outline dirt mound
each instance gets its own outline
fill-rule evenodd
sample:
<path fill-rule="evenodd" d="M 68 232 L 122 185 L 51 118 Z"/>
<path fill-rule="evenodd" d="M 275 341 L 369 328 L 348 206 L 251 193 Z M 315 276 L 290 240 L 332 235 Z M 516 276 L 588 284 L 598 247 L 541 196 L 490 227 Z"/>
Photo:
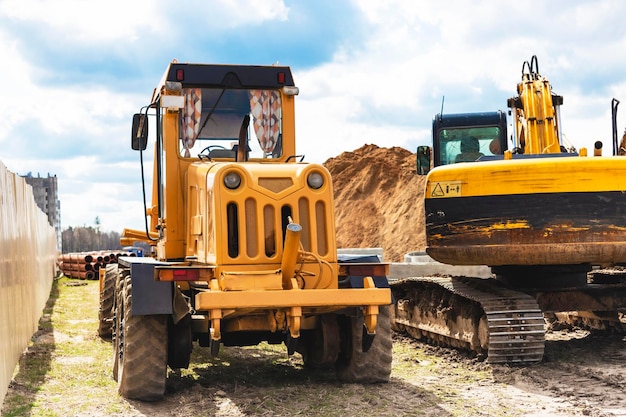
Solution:
<path fill-rule="evenodd" d="M 368 144 L 352 152 L 345 152 L 336 157 L 328 159 L 324 164 L 333 177 L 338 248 L 349 248 L 382 247 L 384 251 L 384 261 L 389 262 L 402 262 L 405 253 L 423 250 L 425 246 L 423 197 L 425 177 L 416 175 L 416 154 L 400 147 L 384 148 Z"/>

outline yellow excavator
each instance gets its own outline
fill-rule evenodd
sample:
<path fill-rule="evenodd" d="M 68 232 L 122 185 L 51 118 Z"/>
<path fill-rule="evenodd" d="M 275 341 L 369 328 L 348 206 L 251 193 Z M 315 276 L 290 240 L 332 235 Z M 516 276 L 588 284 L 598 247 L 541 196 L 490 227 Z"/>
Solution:
<path fill-rule="evenodd" d="M 601 156 L 602 143 L 596 142 L 592 157 L 584 147 L 577 152 L 566 144 L 561 133 L 560 107 L 564 98 L 553 93 L 549 81 L 539 73 L 537 57 L 533 55 L 532 60 L 524 62 L 516 96 L 508 100 L 509 114 L 514 126 L 508 149 L 506 115 L 501 112 L 436 115 L 433 122 L 433 147 L 419 147 L 417 152 L 418 174 L 427 175 L 425 189 L 426 252 L 437 261 L 452 265 L 486 265 L 491 267 L 492 279 L 452 276 L 409 278 L 391 283 L 395 300 L 393 326 L 414 336 L 472 350 L 495 363 L 532 363 L 542 361 L 545 340 L 544 313 L 554 317 L 569 317 L 596 328 L 623 328 L 619 315 L 626 307 L 626 286 L 621 275 L 608 272 L 604 268 L 626 263 L 626 159 L 618 155 L 616 128 L 617 100 L 613 99 L 613 156 Z"/>

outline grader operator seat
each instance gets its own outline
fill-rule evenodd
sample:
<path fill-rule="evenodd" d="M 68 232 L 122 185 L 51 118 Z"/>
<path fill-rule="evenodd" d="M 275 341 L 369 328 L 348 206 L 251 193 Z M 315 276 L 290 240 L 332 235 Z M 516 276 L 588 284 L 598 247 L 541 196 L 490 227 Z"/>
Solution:
<path fill-rule="evenodd" d="M 220 158 L 231 159 L 241 162 L 247 161 L 251 150 L 248 144 L 248 138 L 247 131 L 249 126 L 250 118 L 249 114 L 245 114 L 241 123 L 239 133 L 238 142 L 233 145 L 232 149 L 227 149 L 220 145 L 210 145 L 203 149 L 198 156 L 201 160 L 204 156 L 208 156 L 209 160 Z"/>

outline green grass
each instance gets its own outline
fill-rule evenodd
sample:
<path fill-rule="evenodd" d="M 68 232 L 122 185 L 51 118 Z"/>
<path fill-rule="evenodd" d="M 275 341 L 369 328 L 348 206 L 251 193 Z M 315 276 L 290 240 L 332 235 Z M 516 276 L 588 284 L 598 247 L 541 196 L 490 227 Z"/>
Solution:
<path fill-rule="evenodd" d="M 96 333 L 98 314 L 98 281 L 80 281 L 62 278 L 54 281 L 50 298 L 39 323 L 39 330 L 33 337 L 27 350 L 20 360 L 10 388 L 4 400 L 2 412 L 2 416 L 65 416 L 69 410 L 77 415 L 91 407 L 94 401 L 104 405 L 108 402 L 116 403 L 115 396 L 101 394 L 96 388 L 104 388 L 110 393 L 115 391 L 115 383 L 110 377 L 112 360 L 110 343 L 101 340 Z M 126 407 L 117 405 L 111 410 L 121 410 Z"/>

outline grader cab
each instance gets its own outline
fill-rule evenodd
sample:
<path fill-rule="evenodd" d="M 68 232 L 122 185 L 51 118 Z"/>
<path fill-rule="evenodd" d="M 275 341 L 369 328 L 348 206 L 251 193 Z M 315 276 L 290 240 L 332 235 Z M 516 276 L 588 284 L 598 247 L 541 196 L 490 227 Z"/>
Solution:
<path fill-rule="evenodd" d="M 124 243 L 143 241 L 153 246 L 153 256 L 120 258 L 117 269 L 107 271 L 101 291 L 101 321 L 110 324 L 115 353 L 114 374 L 121 396 L 145 400 L 160 399 L 164 394 L 168 368 L 187 368 L 193 347 L 206 347 L 216 356 L 221 346 L 251 346 L 264 342 L 285 345 L 289 354 L 299 352 L 307 366 L 334 366 L 341 380 L 359 382 L 387 382 L 391 369 L 390 292 L 386 278 L 387 266 L 376 259 L 354 257 L 341 261 L 337 255 L 332 181 L 329 173 L 322 165 L 305 163 L 296 153 L 294 103 L 297 92 L 289 67 L 170 63 L 149 104 L 133 117 L 132 148 L 140 152 L 143 173 L 143 153 L 150 141 L 155 146 L 151 205 L 145 202 L 146 230 L 123 230 Z"/>

